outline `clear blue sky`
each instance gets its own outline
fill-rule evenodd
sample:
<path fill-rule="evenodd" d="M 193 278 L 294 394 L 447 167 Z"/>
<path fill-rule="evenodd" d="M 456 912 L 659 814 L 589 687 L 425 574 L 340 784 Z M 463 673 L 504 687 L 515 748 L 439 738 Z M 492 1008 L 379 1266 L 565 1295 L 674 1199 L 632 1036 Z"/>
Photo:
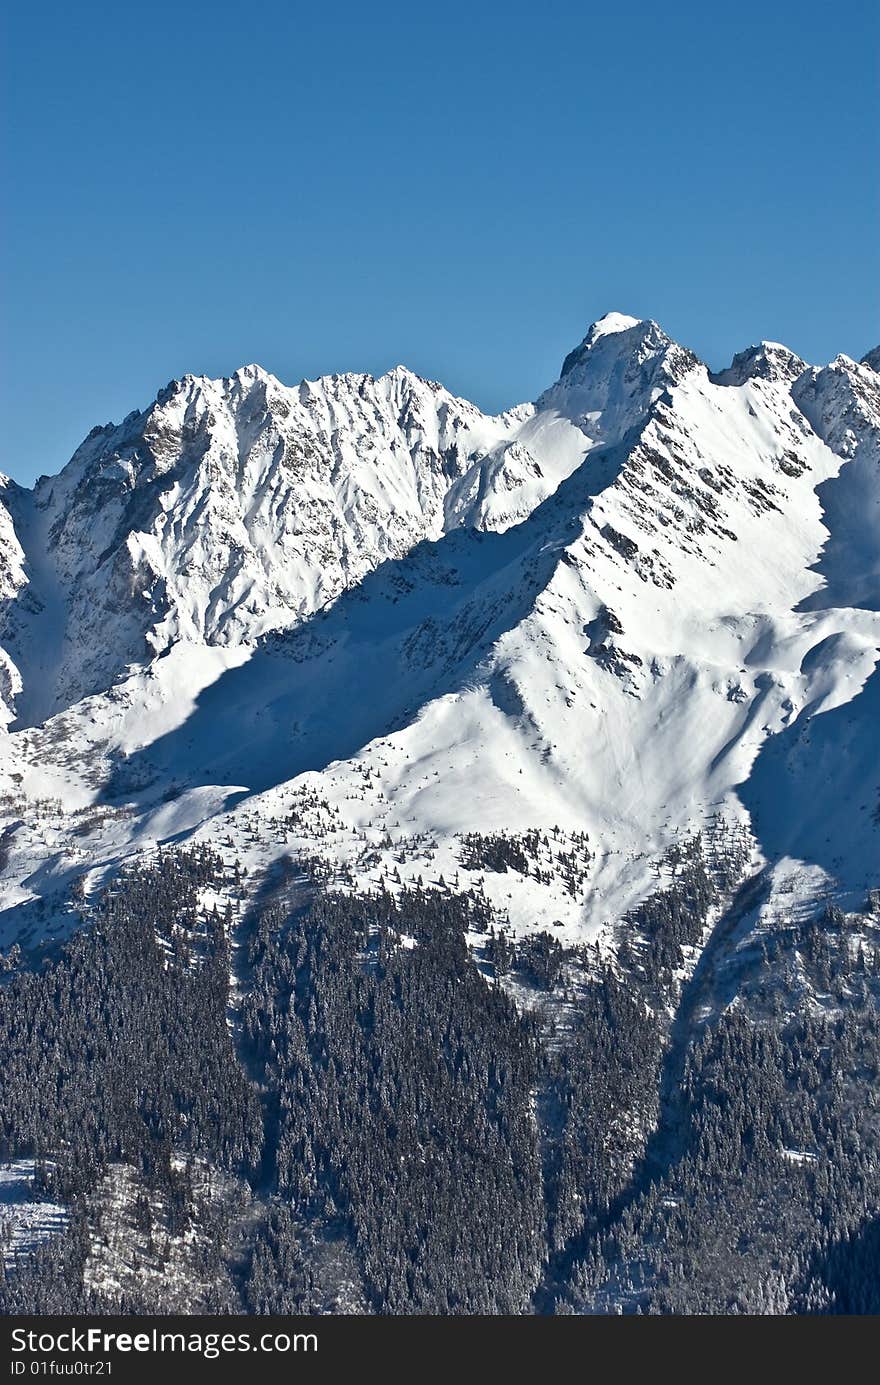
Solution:
<path fill-rule="evenodd" d="M 225 374 L 256 360 L 289 382 L 335 370 L 381 371 L 400 361 L 493 409 L 533 396 L 557 375 L 562 357 L 593 319 L 611 308 L 653 318 L 716 366 L 759 337 L 781 339 L 812 361 L 862 353 L 880 338 L 877 72 L 880 13 L 876 0 L 735 0 L 731 3 L 561 0 L 426 0 L 320 3 L 283 0 L 57 4 L 28 0 L 7 16 L 4 38 L 2 469 L 22 480 L 60 467 L 90 427 L 145 405 L 169 378 L 187 372 Z"/>

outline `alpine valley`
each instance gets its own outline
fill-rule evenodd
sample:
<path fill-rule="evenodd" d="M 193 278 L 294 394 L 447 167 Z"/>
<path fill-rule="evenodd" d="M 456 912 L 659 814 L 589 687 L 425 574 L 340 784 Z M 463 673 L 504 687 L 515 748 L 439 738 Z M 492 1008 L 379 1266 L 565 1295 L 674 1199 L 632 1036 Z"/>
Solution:
<path fill-rule="evenodd" d="M 122 422 L 94 428 L 64 469 L 28 490 L 0 477 L 0 968 L 0 1228 L 3 1311 L 301 1313 L 820 1313 L 880 1311 L 880 351 L 815 368 L 774 342 L 748 348 L 717 374 L 652 323 L 612 313 L 594 324 L 537 401 L 493 417 L 403 368 L 286 385 L 254 365 L 220 381 L 186 375 Z"/>

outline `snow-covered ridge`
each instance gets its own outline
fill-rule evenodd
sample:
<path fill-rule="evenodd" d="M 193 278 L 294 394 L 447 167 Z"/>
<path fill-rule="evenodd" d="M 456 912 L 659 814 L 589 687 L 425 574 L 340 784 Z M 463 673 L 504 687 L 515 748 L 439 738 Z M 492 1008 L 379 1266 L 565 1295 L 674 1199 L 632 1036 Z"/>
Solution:
<path fill-rule="evenodd" d="M 0 494 L 3 696 L 16 720 L 4 747 L 7 800 L 5 895 L 10 938 L 85 870 L 98 876 L 130 853 L 193 834 L 227 840 L 260 867 L 287 850 L 320 855 L 343 878 L 364 886 L 385 875 L 471 880 L 461 865 L 460 834 L 559 830 L 590 843 L 582 886 L 572 892 L 570 870 L 490 874 L 480 885 L 518 929 L 553 922 L 574 937 L 595 935 L 651 886 L 651 862 L 675 836 L 722 814 L 751 825 L 759 856 L 804 863 L 804 880 L 855 893 L 879 882 L 876 674 L 880 631 L 880 375 L 844 356 L 817 370 L 774 342 L 749 348 L 717 375 L 652 323 L 609 313 L 565 360 L 560 379 L 534 402 L 494 418 L 399 366 L 382 377 L 346 374 L 289 387 L 253 365 L 222 381 L 190 376 L 170 384 L 149 408 L 91 433 L 59 476 Z"/>
<path fill-rule="evenodd" d="M 19 717 L 31 721 L 113 681 L 127 666 L 163 652 L 180 639 L 224 645 L 242 643 L 296 624 L 378 565 L 459 526 L 501 531 L 527 516 L 584 458 L 591 446 L 612 441 L 638 421 L 672 373 L 670 363 L 678 352 L 656 326 L 619 318 L 617 339 L 595 328 L 590 370 L 577 369 L 538 401 L 495 418 L 399 366 L 379 379 L 350 373 L 287 387 L 254 364 L 221 381 L 191 376 L 170 383 L 147 410 L 92 432 L 59 476 L 40 480 L 32 493 L 16 492 L 11 509 L 26 553 L 31 602 L 45 612 L 36 622 L 18 610 L 7 625 L 6 643 L 24 678 Z M 108 625 L 115 632 L 111 648 L 105 648 Z"/>

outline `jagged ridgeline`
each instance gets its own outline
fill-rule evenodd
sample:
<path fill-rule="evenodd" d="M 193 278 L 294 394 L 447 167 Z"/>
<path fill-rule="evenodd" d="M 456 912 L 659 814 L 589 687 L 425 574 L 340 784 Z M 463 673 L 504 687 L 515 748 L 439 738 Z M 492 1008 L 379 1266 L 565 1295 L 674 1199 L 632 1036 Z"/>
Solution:
<path fill-rule="evenodd" d="M 382 874 L 407 887 L 443 877 L 470 891 L 478 879 L 522 939 L 538 917 L 568 947 L 597 939 L 649 894 L 653 859 L 706 826 L 717 811 L 750 827 L 755 854 L 778 867 L 778 890 L 811 901 L 831 888 L 850 912 L 863 901 L 880 854 L 876 739 L 880 716 L 880 382 L 876 354 L 812 367 L 784 347 L 765 341 L 716 373 L 654 323 L 612 313 L 593 324 L 552 385 L 534 401 L 494 416 L 399 367 L 378 378 L 348 374 L 288 386 L 254 365 L 219 380 L 186 376 L 118 424 L 93 429 L 64 468 L 26 489 L 0 476 L 0 725 L 0 900 L 0 946 L 29 948 L 70 933 L 65 898 L 74 874 L 91 895 L 121 863 L 164 842 L 234 842 L 248 869 L 260 875 L 286 854 L 313 857 L 318 876 L 367 892 Z"/>
<path fill-rule="evenodd" d="M 102 894 L 83 930 L 35 970 L 13 965 L 0 984 L 0 1135 L 7 1168 L 30 1170 L 30 1200 L 3 1208 L 3 1312 L 349 1312 L 416 1313 L 877 1311 L 880 1186 L 876 1087 L 880 1071 L 880 896 L 871 896 L 862 913 L 778 918 L 735 950 L 728 945 L 746 917 L 741 839 L 720 827 L 712 839 L 686 839 L 662 866 L 669 879 L 621 927 L 619 962 L 605 966 L 594 947 L 565 948 L 541 928 L 518 940 L 478 893 L 406 888 L 363 895 L 319 890 L 297 873 L 246 906 L 237 869 L 206 848 L 170 851 L 126 871 Z M 24 1208 L 55 1207 L 53 1227 L 20 1224 Z M 704 943 L 697 968 L 686 962 L 698 939 Z"/>

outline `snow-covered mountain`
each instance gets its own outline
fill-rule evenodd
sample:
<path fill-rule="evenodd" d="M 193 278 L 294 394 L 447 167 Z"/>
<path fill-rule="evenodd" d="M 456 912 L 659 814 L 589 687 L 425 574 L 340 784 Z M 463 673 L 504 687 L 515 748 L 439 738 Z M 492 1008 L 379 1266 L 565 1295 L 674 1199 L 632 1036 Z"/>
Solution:
<path fill-rule="evenodd" d="M 756 866 L 766 862 L 785 890 L 858 902 L 880 877 L 880 384 L 877 353 L 815 369 L 773 342 L 749 348 L 717 375 L 653 323 L 609 313 L 565 360 L 560 379 L 534 402 L 494 418 L 400 367 L 379 378 L 348 374 L 288 387 L 254 365 L 223 381 L 185 376 L 121 424 L 94 429 L 62 472 L 27 491 L 7 481 L 0 496 L 1 691 L 10 723 L 4 744 L 3 937 L 33 943 L 66 927 L 65 901 L 75 880 L 91 886 L 132 854 L 193 836 L 232 847 L 253 870 L 287 854 L 313 856 L 344 886 L 421 879 L 481 888 L 518 931 L 556 923 L 566 938 L 610 940 L 609 925 L 653 887 L 656 860 L 673 841 L 721 817 L 749 828 Z M 471 869 L 461 834 L 516 836 L 527 868 Z"/>

